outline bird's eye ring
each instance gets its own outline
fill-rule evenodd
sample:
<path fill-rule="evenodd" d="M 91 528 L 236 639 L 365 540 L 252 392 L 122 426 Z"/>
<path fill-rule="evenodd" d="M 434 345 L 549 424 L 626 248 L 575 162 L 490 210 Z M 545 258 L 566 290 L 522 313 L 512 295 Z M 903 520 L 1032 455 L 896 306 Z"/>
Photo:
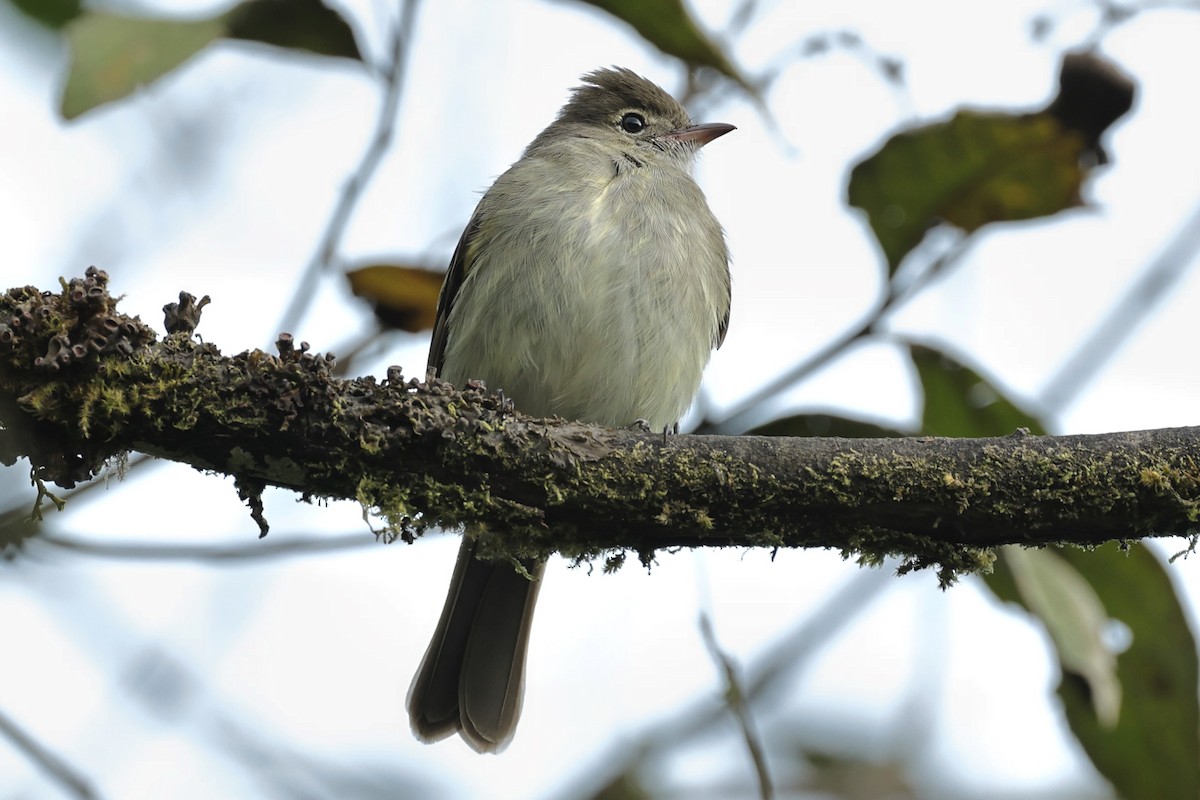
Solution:
<path fill-rule="evenodd" d="M 631 134 L 640 134 L 646 127 L 646 120 L 641 114 L 634 112 L 630 112 L 623 115 L 619 123 L 620 128 L 625 132 Z"/>

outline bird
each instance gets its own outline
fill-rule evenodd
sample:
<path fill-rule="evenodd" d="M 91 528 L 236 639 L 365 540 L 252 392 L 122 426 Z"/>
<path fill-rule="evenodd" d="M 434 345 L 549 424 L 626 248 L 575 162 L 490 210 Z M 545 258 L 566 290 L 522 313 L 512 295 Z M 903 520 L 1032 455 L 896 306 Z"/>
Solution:
<path fill-rule="evenodd" d="M 455 250 L 440 292 L 428 363 L 440 378 L 460 386 L 472 379 L 504 394 L 520 412 L 537 417 L 555 416 L 620 428 L 636 423 L 665 432 L 674 429 L 691 404 L 712 351 L 723 343 L 729 322 L 731 283 L 726 237 L 691 172 L 700 147 L 736 128 L 726 123 L 694 124 L 682 105 L 658 85 L 628 69 L 611 66 L 586 73 L 557 115 L 483 195 Z M 415 737 L 430 743 L 456 734 L 480 753 L 499 753 L 512 741 L 523 703 L 525 662 L 534 610 L 546 562 L 477 559 L 478 537 L 464 534 L 440 619 L 405 699 Z"/>

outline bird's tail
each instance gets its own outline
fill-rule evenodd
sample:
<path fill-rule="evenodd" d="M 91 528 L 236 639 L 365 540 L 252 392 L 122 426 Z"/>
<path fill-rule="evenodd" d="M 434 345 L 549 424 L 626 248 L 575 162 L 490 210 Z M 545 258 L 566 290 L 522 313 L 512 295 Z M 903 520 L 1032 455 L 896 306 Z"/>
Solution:
<path fill-rule="evenodd" d="M 441 618 L 409 690 L 406 703 L 413 732 L 421 741 L 436 742 L 456 732 L 477 752 L 501 752 L 512 739 L 520 714 L 523 697 L 525 660 L 533 613 L 545 562 L 530 562 L 524 565 L 532 581 L 508 562 L 476 559 L 476 541 L 464 536 Z"/>

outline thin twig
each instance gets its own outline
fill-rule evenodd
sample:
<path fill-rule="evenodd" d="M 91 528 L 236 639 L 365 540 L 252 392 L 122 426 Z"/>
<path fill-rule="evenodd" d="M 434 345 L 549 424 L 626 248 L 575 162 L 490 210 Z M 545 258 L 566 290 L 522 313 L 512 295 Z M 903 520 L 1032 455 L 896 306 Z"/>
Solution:
<path fill-rule="evenodd" d="M 406 59 L 411 50 L 411 42 L 419 0 L 404 0 L 399 19 L 391 35 L 388 59 L 382 72 L 384 92 L 373 136 L 358 165 L 346 181 L 315 252 L 299 279 L 292 297 L 275 330 L 286 331 L 295 327 L 314 298 L 319 277 L 333 262 L 348 221 L 394 138 L 402 91 Z"/>
<path fill-rule="evenodd" d="M 747 676 L 743 681 L 745 702 L 754 707 L 779 689 L 785 680 L 800 674 L 829 641 L 894 583 L 895 560 L 891 560 L 879 569 L 861 569 L 824 601 L 818 609 L 800 622 L 742 672 Z M 584 794 L 583 784 L 594 786 L 617 775 L 630 773 L 698 739 L 726 719 L 727 707 L 706 695 L 687 708 L 648 729 L 631 745 L 620 745 L 618 750 L 604 754 L 580 771 L 581 778 L 573 791 L 562 792 L 562 797 L 572 797 Z"/>
<path fill-rule="evenodd" d="M 35 763 L 57 783 L 61 788 L 72 796 L 86 800 L 93 800 L 99 796 L 88 781 L 76 770 L 36 740 L 6 715 L 0 711 L 0 734 L 28 759 Z"/>
<path fill-rule="evenodd" d="M 1150 265 L 1056 373 L 1041 394 L 1040 402 L 1042 407 L 1059 413 L 1070 404 L 1119 350 L 1121 345 L 1177 283 L 1194 260 L 1200 247 L 1200 204 Z"/>
<path fill-rule="evenodd" d="M 186 544 L 154 545 L 136 542 L 99 542 L 49 533 L 37 538 L 39 543 L 78 554 L 103 558 L 148 561 L 244 562 L 295 556 L 302 556 L 377 546 L 377 541 L 366 534 L 346 535 L 324 539 L 291 540 L 263 542 L 256 541 L 246 545 L 218 545 Z"/>
<path fill-rule="evenodd" d="M 363 355 L 376 356 L 392 343 L 393 336 L 397 331 L 377 325 L 373 329 L 359 335 L 355 339 L 337 346 L 332 352 L 337 353 L 337 360 L 333 368 L 333 374 L 338 377 L 351 377 L 351 370 L 359 367 L 358 361 Z"/>
<path fill-rule="evenodd" d="M 744 743 L 753 763 L 758 781 L 759 795 L 763 800 L 770 800 L 775 794 L 761 743 L 753 726 L 746 695 L 732 660 L 721 648 L 716 639 L 711 620 L 707 613 L 702 612 L 699 619 L 699 627 L 704 641 L 719 669 L 725 684 L 725 702 L 739 725 Z"/>
<path fill-rule="evenodd" d="M 730 19 L 725 31 L 726 38 L 732 40 L 744 33 L 756 14 L 759 10 L 758 0 L 742 0 L 730 15 Z"/>
<path fill-rule="evenodd" d="M 786 50 L 769 58 L 765 67 L 760 69 L 762 85 L 769 85 L 777 81 L 782 74 L 800 60 L 814 58 L 837 50 L 848 53 L 857 58 L 870 70 L 878 75 L 892 92 L 903 118 L 912 119 L 915 115 L 913 98 L 904 76 L 904 62 L 897 57 L 885 55 L 866 42 L 859 33 L 848 30 L 825 30 L 810 34 L 797 44 L 790 45 Z"/>
<path fill-rule="evenodd" d="M 1093 4 L 1099 13 L 1094 29 L 1078 44 L 1082 48 L 1092 49 L 1099 46 L 1104 38 L 1112 34 L 1117 28 L 1140 18 L 1144 13 L 1167 10 L 1195 11 L 1200 10 L 1200 3 L 1187 0 L 1140 0 L 1136 3 L 1120 3 L 1109 0 L 1096 0 Z"/>
<path fill-rule="evenodd" d="M 28 499 L 22 494 L 18 494 L 13 505 L 0 510 L 0 556 L 7 556 L 10 551 L 6 548 L 18 546 L 23 541 L 37 536 L 43 521 L 33 519 L 30 513 Z M 67 506 L 74 508 L 89 497 L 97 497 L 96 490 L 105 488 L 109 483 L 105 480 L 97 479 L 82 483 L 63 493 L 61 498 Z M 130 456 L 120 470 L 121 478 L 148 462 L 164 463 L 140 453 Z"/>

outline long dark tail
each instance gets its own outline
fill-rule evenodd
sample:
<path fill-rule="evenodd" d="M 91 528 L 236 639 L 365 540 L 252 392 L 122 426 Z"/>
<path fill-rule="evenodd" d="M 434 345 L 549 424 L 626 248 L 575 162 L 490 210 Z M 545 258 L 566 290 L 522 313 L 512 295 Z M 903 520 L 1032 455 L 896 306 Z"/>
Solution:
<path fill-rule="evenodd" d="M 413 732 L 421 740 L 433 743 L 457 732 L 477 752 L 501 752 L 514 736 L 523 700 L 525 659 L 533 613 L 546 562 L 531 562 L 525 567 L 535 580 L 525 577 L 506 561 L 482 561 L 475 558 L 476 543 L 464 535 L 441 618 L 409 690 L 406 702 Z"/>

